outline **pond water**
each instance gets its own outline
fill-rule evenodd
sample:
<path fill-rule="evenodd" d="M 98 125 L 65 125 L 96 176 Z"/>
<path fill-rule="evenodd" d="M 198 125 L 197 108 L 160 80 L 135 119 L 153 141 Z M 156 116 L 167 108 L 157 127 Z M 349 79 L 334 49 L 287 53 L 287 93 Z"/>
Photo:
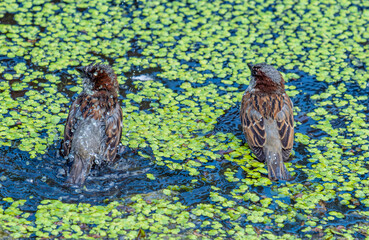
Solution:
<path fill-rule="evenodd" d="M 245 236 L 260 238 L 327 238 L 331 237 L 362 238 L 368 235 L 369 195 L 369 167 L 367 163 L 369 145 L 367 69 L 369 5 L 363 1 L 337 3 L 333 0 L 317 4 L 313 0 L 291 5 L 290 1 L 192 1 L 184 2 L 156 1 L 41 1 L 0 2 L 0 128 L 0 220 L 0 236 L 25 237 L 49 237 L 96 238 L 125 236 L 130 239 L 145 235 L 149 238 L 172 238 L 241 239 Z M 119 99 L 123 112 L 123 132 L 121 144 L 128 147 L 120 152 L 115 163 L 94 168 L 82 189 L 65 186 L 68 163 L 59 154 L 61 138 L 70 104 L 81 91 L 81 79 L 74 67 L 100 61 L 111 65 L 117 74 L 120 85 Z M 250 74 L 246 63 L 269 62 L 284 75 L 286 90 L 294 104 L 295 134 L 294 151 L 287 164 L 294 180 L 273 182 L 268 179 L 265 165 L 254 158 L 240 129 L 239 110 L 241 97 L 248 85 Z"/>

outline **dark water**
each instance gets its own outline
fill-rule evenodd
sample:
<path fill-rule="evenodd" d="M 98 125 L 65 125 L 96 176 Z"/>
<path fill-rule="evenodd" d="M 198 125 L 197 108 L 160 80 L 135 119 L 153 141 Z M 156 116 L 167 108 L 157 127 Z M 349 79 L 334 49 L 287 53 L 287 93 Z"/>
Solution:
<path fill-rule="evenodd" d="M 102 203 L 106 199 L 116 199 L 139 193 L 147 193 L 164 188 L 170 185 L 188 185 L 193 178 L 184 172 L 170 170 L 166 167 L 157 166 L 153 162 L 154 158 L 149 147 L 145 149 L 129 149 L 118 156 L 116 163 L 106 166 L 105 165 L 93 170 L 88 178 L 84 188 L 71 188 L 64 185 L 68 168 L 66 160 L 59 156 L 60 141 L 49 147 L 46 154 L 40 155 L 35 159 L 30 159 L 29 154 L 12 147 L 0 147 L 0 170 L 2 178 L 0 192 L 0 198 L 9 197 L 16 199 L 29 199 L 28 203 L 29 208 L 35 210 L 37 203 L 44 199 L 58 199 L 67 202 L 81 202 Z M 235 186 L 224 178 L 223 171 L 228 168 L 235 169 L 239 166 L 224 160 L 220 160 L 215 163 L 215 169 L 200 168 L 199 180 L 192 191 L 185 191 L 180 194 L 180 198 L 188 205 L 204 202 L 209 202 L 210 187 L 215 184 L 224 191 L 229 193 Z M 294 97 L 292 102 L 302 110 L 295 119 L 302 119 L 303 123 L 296 127 L 296 132 L 301 132 L 310 135 L 320 135 L 319 130 L 308 127 L 315 122 L 304 115 L 312 110 L 314 104 L 306 104 L 310 96 L 327 88 L 326 84 L 314 81 L 313 77 L 308 76 L 302 72 L 296 72 L 303 77 L 290 83 L 299 89 L 304 88 L 303 92 Z M 182 81 L 173 81 L 157 78 L 156 74 L 160 72 L 159 68 L 152 69 L 139 69 L 125 74 L 128 78 L 125 84 L 120 87 L 120 99 L 124 98 L 128 93 L 135 93 L 140 90 L 133 84 L 132 77 L 145 74 L 160 81 L 167 87 L 179 92 Z M 218 119 L 212 135 L 218 132 L 228 132 L 245 141 L 240 125 L 239 114 L 239 102 Z M 65 72 L 59 72 L 62 82 L 58 86 L 58 90 L 68 95 L 72 100 L 78 95 L 68 90 L 77 81 Z M 306 153 L 303 146 L 295 143 L 296 156 L 293 161 L 303 161 L 303 157 Z M 213 84 L 222 85 L 219 79 L 212 79 L 201 85 Z M 139 107 L 143 110 L 149 109 L 150 101 L 143 101 Z M 9 68 L 22 60 L 22 58 L 6 62 Z M 152 159 L 146 159 L 138 155 L 138 151 L 150 155 Z M 149 180 L 146 176 L 147 172 L 153 174 L 157 179 Z M 247 85 L 239 85 L 240 93 L 246 89 Z M 298 173 L 296 178 L 302 181 L 305 176 Z M 241 169 L 237 177 L 242 178 Z M 20 94 L 13 91 L 12 94 Z"/>
<path fill-rule="evenodd" d="M 0 199 L 10 197 L 16 200 L 21 199 L 28 199 L 25 205 L 22 209 L 28 211 L 35 211 L 39 202 L 45 199 L 58 199 L 69 203 L 87 202 L 97 204 L 103 204 L 107 200 L 113 200 L 136 194 L 147 193 L 166 188 L 169 185 L 188 185 L 192 178 L 189 178 L 187 174 L 177 171 L 172 171 L 165 166 L 159 166 L 154 164 L 152 151 L 149 147 L 145 149 L 131 149 L 127 148 L 121 151 L 114 163 L 108 165 L 104 164 L 95 167 L 91 172 L 83 188 L 71 188 L 64 184 L 69 170 L 69 166 L 66 159 L 59 155 L 60 144 L 60 140 L 57 140 L 54 145 L 48 147 L 46 154 L 42 155 L 38 155 L 35 159 L 31 159 L 29 154 L 17 149 L 18 142 L 14 140 L 13 147 L 0 147 Z M 155 68 L 139 71 L 134 71 L 126 73 L 128 79 L 124 85 L 120 86 L 120 100 L 124 99 L 127 93 L 136 93 L 139 89 L 135 87 L 131 78 L 136 75 L 147 74 L 153 76 L 158 73 L 160 69 Z M 76 84 L 76 79 L 71 76 L 65 71 L 56 74 L 61 77 L 62 81 L 57 87 L 60 92 L 62 92 L 72 99 L 76 98 L 78 94 L 68 90 Z M 4 58 L 2 63 L 7 65 L 10 69 L 15 65 L 24 60 L 20 59 L 8 59 Z M 31 89 L 36 89 L 31 86 L 21 91 L 11 91 L 11 94 L 14 98 L 23 96 L 25 92 Z M 141 110 L 145 110 L 149 108 L 150 102 L 145 101 L 139 105 Z M 141 157 L 138 152 L 151 156 L 151 159 Z M 147 174 L 153 174 L 156 180 L 151 180 L 147 178 Z M 7 205 L 6 202 L 0 201 L 0 204 Z M 197 198 L 195 196 L 188 199 Z M 46 74 L 46 69 L 43 69 Z"/>
<path fill-rule="evenodd" d="M 127 150 L 123 154 L 119 155 L 117 160 L 114 164 L 102 166 L 93 170 L 87 180 L 84 188 L 72 188 L 65 185 L 66 173 L 68 166 L 65 159 L 58 155 L 58 147 L 54 146 L 49 148 L 47 153 L 35 159 L 30 159 L 29 154 L 9 147 L 1 147 L 0 152 L 1 156 L 0 161 L 0 170 L 2 178 L 0 192 L 0 197 L 11 197 L 15 199 L 29 199 L 30 207 L 36 203 L 44 199 L 58 199 L 67 202 L 81 202 L 101 203 L 106 199 L 114 199 L 139 193 L 146 193 L 164 188 L 170 184 L 184 183 L 185 177 L 178 172 L 173 172 L 164 167 L 153 166 L 150 160 L 139 156 L 135 150 Z M 152 173 L 156 178 L 155 182 L 147 179 L 146 173 Z M 144 148 L 141 152 L 149 154 Z"/>
<path fill-rule="evenodd" d="M 86 202 L 96 204 L 105 204 L 106 200 L 110 201 L 137 194 L 143 194 L 166 188 L 170 185 L 189 186 L 188 190 L 181 190 L 178 196 L 183 204 L 191 206 L 202 203 L 212 203 L 209 195 L 212 186 L 218 187 L 224 196 L 230 196 L 230 192 L 237 187 L 237 182 L 229 182 L 225 177 L 224 172 L 229 168 L 236 172 L 235 177 L 242 179 L 246 173 L 237 164 L 221 158 L 212 162 L 214 169 L 205 168 L 205 164 L 197 169 L 201 173 L 195 177 L 191 176 L 185 171 L 172 171 L 168 167 L 156 165 L 150 146 L 144 149 L 128 149 L 119 154 L 115 163 L 108 165 L 103 165 L 92 170 L 83 188 L 72 188 L 65 185 L 68 169 L 67 161 L 59 155 L 60 140 L 56 140 L 54 145 L 49 146 L 45 154 L 39 155 L 34 159 L 30 159 L 30 155 L 17 149 L 17 141 L 12 142 L 13 147 L 0 147 L 0 199 L 10 197 L 16 200 L 21 199 L 27 199 L 26 203 L 21 209 L 25 211 L 35 212 L 39 203 L 45 199 L 56 199 L 71 203 Z M 297 74 L 301 77 L 296 80 L 290 79 L 287 85 L 292 85 L 302 92 L 291 99 L 296 107 L 301 110 L 295 117 L 295 132 L 301 133 L 316 139 L 328 136 L 323 130 L 310 127 L 317 122 L 306 115 L 316 108 L 317 101 L 309 98 L 314 95 L 323 92 L 329 87 L 328 83 L 316 81 L 315 77 L 298 70 L 288 70 L 281 68 L 280 72 Z M 141 90 L 134 83 L 135 77 L 146 76 L 162 83 L 166 87 L 177 93 L 184 91 L 180 87 L 185 81 L 162 79 L 157 76 L 162 70 L 158 68 L 141 69 L 140 67 L 133 67 L 130 72 L 123 73 L 127 79 L 125 84 L 120 86 L 119 99 L 123 100 L 130 93 L 136 93 Z M 68 89 L 77 85 L 75 76 L 69 74 L 67 70 L 51 72 L 45 67 L 36 67 L 31 62 L 20 57 L 10 58 L 0 56 L 0 64 L 7 67 L 6 73 L 16 74 L 12 69 L 17 63 L 24 62 L 28 67 L 46 74 L 51 73 L 61 77 L 61 82 L 57 86 L 58 91 L 74 100 L 77 94 Z M 240 102 L 238 102 L 217 119 L 217 123 L 210 135 L 220 132 L 233 134 L 245 144 L 245 140 L 240 125 L 239 112 Z M 346 225 L 364 221 L 363 217 L 343 205 L 337 200 L 326 202 L 327 211 L 335 211 L 346 213 L 346 218 L 329 221 L 334 225 Z M 295 154 L 290 160 L 292 164 L 312 166 L 308 159 L 308 152 L 305 145 L 295 142 L 294 147 Z M 19 91 L 11 91 L 11 97 L 15 99 L 22 97 L 29 90 L 42 90 L 41 85 L 30 82 L 28 87 Z M 278 194 L 272 189 L 279 186 L 278 182 L 271 187 L 250 187 L 252 192 L 256 192 L 260 195 L 272 196 Z M 363 95 L 363 91 L 356 83 L 344 82 L 347 89 L 346 93 L 355 97 Z M 296 167 L 294 182 L 305 184 L 319 184 L 318 179 L 308 183 L 306 174 Z M 222 78 L 207 79 L 204 83 L 192 83 L 193 88 L 214 84 L 220 87 L 230 87 L 221 82 Z M 301 229 L 301 224 L 305 221 L 297 219 L 297 223 L 286 223 L 284 229 L 293 233 Z M 132 41 L 132 50 L 128 51 L 126 57 L 141 57 L 140 50 Z M 150 113 L 150 100 L 144 100 L 136 106 L 141 110 Z M 336 128 L 345 126 L 345 118 L 332 119 L 332 125 Z M 0 21 L 16 25 L 12 14 L 6 14 Z M 114 59 L 92 52 L 89 53 L 104 60 L 114 66 Z M 231 87 L 237 87 L 240 92 L 244 92 L 248 85 L 234 83 Z M 333 107 L 325 108 L 333 113 L 338 113 L 341 108 Z M 186 62 L 181 63 L 194 67 L 198 66 L 198 62 Z M 253 203 L 239 201 L 238 206 L 248 206 Z M 21 82 L 21 78 L 9 81 L 10 86 L 14 83 Z M 368 210 L 362 204 L 354 210 Z M 141 157 L 137 152 L 142 152 L 152 158 Z M 147 174 L 155 175 L 155 180 L 147 179 Z M 364 100 L 359 103 L 369 106 L 369 100 Z M 223 222 L 224 226 L 232 228 L 232 223 Z M 255 228 L 263 228 L 263 224 L 254 224 Z M 277 205 L 273 202 L 269 208 L 276 209 Z M 7 207 L 8 203 L 4 201 L 0 201 L 3 206 Z M 285 198 L 286 203 L 291 203 L 291 198 Z M 48 81 L 44 79 L 37 79 L 39 83 Z M 224 91 L 218 90 L 218 94 L 228 94 Z M 312 216 L 321 217 L 319 211 Z M 341 82 L 332 83 L 336 88 Z M 194 184 L 190 181 L 194 179 L 199 180 Z M 251 224 L 245 220 L 243 226 Z M 357 235 L 358 239 L 363 236 Z"/>
<path fill-rule="evenodd" d="M 241 179 L 245 177 L 245 172 L 236 164 L 222 158 L 212 162 L 214 169 L 205 168 L 205 165 L 198 168 L 200 174 L 194 178 L 184 171 L 172 171 L 165 166 L 156 166 L 150 146 L 144 149 L 129 149 L 119 154 L 116 163 L 109 165 L 103 165 L 92 170 L 83 188 L 71 188 L 64 184 L 67 175 L 68 165 L 65 159 L 59 156 L 60 140 L 57 140 L 54 145 L 48 147 L 46 154 L 38 155 L 35 159 L 31 159 L 28 153 L 16 149 L 17 142 L 13 142 L 13 147 L 0 147 L 0 198 L 9 197 L 16 199 L 26 199 L 27 201 L 22 210 L 32 212 L 36 211 L 38 204 L 45 199 L 58 199 L 64 202 L 74 203 L 85 202 L 96 204 L 105 204 L 106 200 L 110 201 L 126 197 L 131 195 L 148 193 L 168 187 L 169 185 L 190 186 L 187 190 L 181 190 L 178 196 L 183 204 L 191 206 L 201 203 L 212 203 L 209 195 L 212 186 L 218 187 L 224 196 L 229 196 L 230 192 L 237 187 L 237 183 L 227 181 L 223 173 L 228 168 L 236 172 L 235 177 Z M 295 118 L 296 124 L 295 131 L 318 139 L 327 135 L 324 131 L 310 127 L 317 122 L 305 115 L 314 110 L 316 102 L 311 100 L 310 97 L 326 90 L 328 83 L 315 81 L 314 76 L 310 76 L 300 71 L 294 71 L 278 69 L 286 73 L 293 72 L 302 77 L 298 79 L 289 81 L 288 85 L 293 85 L 302 92 L 292 98 L 293 103 L 301 110 Z M 136 93 L 141 90 L 134 84 L 134 77 L 145 75 L 163 83 L 163 85 L 178 93 L 183 90 L 179 87 L 184 81 L 172 81 L 160 78 L 156 75 L 162 71 L 159 67 L 151 69 L 136 69 L 126 73 L 127 80 L 124 85 L 120 86 L 120 100 L 124 99 L 128 93 Z M 209 134 L 215 134 L 220 132 L 233 134 L 245 144 L 245 140 L 240 126 L 239 113 L 240 102 L 238 102 L 217 119 L 217 123 Z M 362 217 L 353 213 L 337 201 L 327 202 L 326 208 L 330 211 L 348 212 L 346 219 L 338 220 L 332 224 L 343 225 L 349 223 L 362 222 Z M 57 73 L 62 80 L 58 87 L 58 91 L 73 99 L 78 95 L 68 89 L 76 85 L 76 78 L 65 71 L 61 71 Z M 289 160 L 294 164 L 309 166 L 306 147 L 302 143 L 295 142 L 294 147 L 295 155 Z M 261 195 L 272 196 L 276 194 L 271 187 L 262 187 L 251 187 L 252 191 Z M 359 86 L 353 83 L 345 83 L 348 89 L 347 93 L 354 96 L 359 95 Z M 306 183 L 307 175 L 297 168 L 294 182 Z M 3 58 L 1 63 L 10 68 L 24 59 L 9 59 Z M 23 96 L 28 89 L 35 89 L 39 86 L 31 86 L 21 91 L 12 91 L 11 94 L 14 99 Z M 194 88 L 212 84 L 222 87 L 221 79 L 210 79 Z M 296 223 L 286 224 L 284 229 L 292 233 L 302 227 Z M 150 112 L 150 100 L 145 100 L 137 105 L 142 110 Z M 338 119 L 332 124 L 336 127 L 342 125 L 344 120 Z M 253 203 L 243 201 L 236 203 L 240 206 L 248 206 Z M 235 85 L 242 93 L 248 85 Z M 156 179 L 152 181 L 146 177 L 148 173 L 153 174 Z M 139 155 L 139 151 L 152 157 L 144 158 Z M 263 224 L 255 224 L 255 227 L 263 228 Z M 190 182 L 195 178 L 199 181 L 194 184 Z M 9 206 L 6 202 L 0 201 L 3 206 Z M 48 73 L 46 68 L 40 68 L 43 72 Z M 291 202 L 290 198 L 286 198 L 286 203 Z M 339 109 L 331 109 L 331 111 L 339 111 Z M 244 226 L 250 223 L 246 220 Z M 278 208 L 272 204 L 271 208 Z M 367 105 L 367 100 L 362 103 Z M 229 228 L 233 227 L 229 222 Z"/>

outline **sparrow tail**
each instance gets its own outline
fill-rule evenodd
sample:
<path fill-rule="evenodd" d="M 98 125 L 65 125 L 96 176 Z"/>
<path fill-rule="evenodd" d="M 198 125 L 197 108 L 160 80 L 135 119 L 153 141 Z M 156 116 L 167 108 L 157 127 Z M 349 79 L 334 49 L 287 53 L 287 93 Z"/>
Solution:
<path fill-rule="evenodd" d="M 70 170 L 69 176 L 66 182 L 67 184 L 78 185 L 80 186 L 84 184 L 86 178 L 90 171 L 92 164 L 93 161 L 89 159 L 89 160 L 82 159 L 80 156 L 76 155 L 75 154 L 73 164 Z"/>
<path fill-rule="evenodd" d="M 266 158 L 266 162 L 268 170 L 268 175 L 269 179 L 274 180 L 283 180 L 287 181 L 292 179 L 292 178 L 285 165 L 283 161 L 282 154 L 280 153 L 273 152 L 266 149 L 265 154 Z"/>

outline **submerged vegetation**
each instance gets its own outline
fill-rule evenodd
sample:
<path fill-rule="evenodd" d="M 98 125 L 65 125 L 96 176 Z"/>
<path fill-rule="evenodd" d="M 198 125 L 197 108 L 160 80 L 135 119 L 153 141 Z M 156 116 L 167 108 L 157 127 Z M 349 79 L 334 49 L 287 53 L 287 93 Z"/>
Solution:
<path fill-rule="evenodd" d="M 0 236 L 22 237 L 111 238 L 122 236 L 132 239 L 139 237 L 184 239 L 242 239 L 246 235 L 250 238 L 285 239 L 293 238 L 363 238 L 368 236 L 369 196 L 369 168 L 366 162 L 369 156 L 368 97 L 369 1 L 359 0 L 294 1 L 290 0 L 220 1 L 162 1 L 79 0 L 30 1 L 4 0 L 0 2 L 0 153 Z M 118 75 L 123 116 L 123 143 L 151 170 L 132 179 L 142 191 L 125 193 L 123 183 L 120 196 L 92 202 L 88 199 L 71 200 L 43 190 L 46 185 L 55 191 L 63 191 L 64 174 L 58 172 L 63 164 L 56 153 L 72 98 L 81 91 L 81 80 L 74 68 L 93 62 L 109 63 Z M 250 73 L 247 66 L 249 62 L 268 62 L 284 74 L 287 92 L 293 101 L 296 121 L 294 155 L 286 166 L 295 179 L 289 182 L 273 182 L 268 179 L 265 165 L 254 158 L 239 129 L 238 109 L 241 97 L 248 84 Z M 163 169 L 175 176 L 166 186 L 158 184 L 165 176 L 159 174 Z M 31 166 L 40 166 L 47 156 L 51 157 L 46 168 L 32 172 Z M 79 190 L 82 194 L 91 191 L 88 180 L 85 188 Z M 123 180 L 111 179 L 113 185 Z M 110 181 L 107 177 L 96 185 Z"/>

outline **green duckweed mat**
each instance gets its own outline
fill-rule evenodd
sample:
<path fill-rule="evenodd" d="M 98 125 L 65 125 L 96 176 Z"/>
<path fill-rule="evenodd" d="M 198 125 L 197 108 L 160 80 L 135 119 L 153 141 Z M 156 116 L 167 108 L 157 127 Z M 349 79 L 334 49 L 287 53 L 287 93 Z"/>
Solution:
<path fill-rule="evenodd" d="M 173 184 L 155 192 L 144 194 L 133 194 L 119 199 L 93 204 L 84 202 L 68 203 L 55 199 L 44 199 L 36 203 L 34 211 L 27 211 L 24 207 L 31 198 L 11 197 L 18 189 L 1 189 L 2 205 L 0 209 L 0 236 L 16 238 L 48 238 L 197 239 L 361 239 L 368 236 L 369 194 L 369 167 L 366 161 L 369 156 L 368 101 L 369 27 L 369 1 L 297 0 L 217 1 L 163 1 L 77 0 L 31 1 L 1 0 L 0 6 L 0 147 L 29 153 L 23 164 L 40 160 L 60 139 L 72 97 L 81 91 L 81 81 L 74 67 L 95 62 L 104 62 L 112 65 L 122 86 L 134 85 L 134 90 L 121 95 L 121 105 L 124 113 L 122 142 L 155 165 L 187 175 L 187 184 Z M 281 71 L 286 81 L 286 89 L 295 105 L 296 133 L 293 159 L 286 165 L 296 180 L 289 182 L 273 182 L 268 179 L 265 165 L 256 161 L 242 138 L 240 130 L 230 126 L 238 121 L 237 110 L 242 95 L 248 84 L 250 73 L 247 66 L 249 62 L 255 63 L 264 62 L 272 64 Z M 6 163 L 12 163 L 11 154 L 0 157 L 0 183 L 10 179 L 4 175 Z M 205 197 L 189 203 L 183 197 L 206 190 Z M 155 183 L 156 175 L 148 172 L 146 181 Z M 139 149 L 151 148 L 152 154 L 146 154 Z"/>

